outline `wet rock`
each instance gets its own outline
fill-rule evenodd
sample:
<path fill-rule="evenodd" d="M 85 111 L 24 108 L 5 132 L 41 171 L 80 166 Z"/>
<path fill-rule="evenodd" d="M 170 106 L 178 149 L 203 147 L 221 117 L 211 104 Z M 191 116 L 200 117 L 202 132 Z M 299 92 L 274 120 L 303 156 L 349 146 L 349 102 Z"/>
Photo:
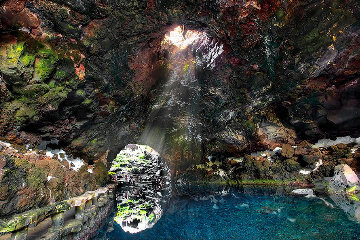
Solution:
<path fill-rule="evenodd" d="M 355 198 L 348 195 L 340 194 L 331 194 L 330 197 L 335 203 L 335 204 L 343 210 L 350 218 L 351 219 L 355 221 L 360 222 L 360 214 L 359 216 L 360 210 L 360 205 L 358 197 Z"/>

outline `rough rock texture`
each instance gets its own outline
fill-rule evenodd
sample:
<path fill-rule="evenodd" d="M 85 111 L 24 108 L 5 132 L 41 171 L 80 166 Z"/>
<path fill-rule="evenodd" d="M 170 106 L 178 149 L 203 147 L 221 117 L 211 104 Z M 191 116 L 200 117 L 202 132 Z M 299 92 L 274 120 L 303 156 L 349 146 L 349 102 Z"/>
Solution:
<path fill-rule="evenodd" d="M 8 218 L 0 220 L 0 229 L 1 239 L 7 240 L 10 239 L 90 239 L 97 234 L 97 229 L 101 227 L 110 214 L 113 207 L 113 200 L 114 196 L 113 189 L 114 186 L 110 185 L 106 187 L 97 189 L 96 191 L 89 191 L 80 196 L 63 201 L 41 208 L 14 215 Z"/>
<path fill-rule="evenodd" d="M 209 182 L 234 185 L 241 184 L 280 185 L 312 185 L 312 183 L 319 181 L 324 182 L 323 177 L 333 177 L 334 173 L 346 179 L 343 181 L 352 181 L 356 181 L 356 175 L 347 164 L 353 164 L 359 162 L 359 145 L 349 144 L 340 144 L 325 148 L 314 148 L 309 142 L 303 142 L 295 148 L 285 146 L 281 150 L 267 151 L 255 153 L 239 157 L 227 157 L 223 155 L 212 156 L 210 160 L 204 164 L 199 164 L 186 170 L 178 176 L 177 181 L 181 184 L 195 182 L 204 183 Z M 356 183 L 348 184 L 352 186 Z M 349 176 L 345 174 L 349 172 Z"/>
<path fill-rule="evenodd" d="M 359 89 L 358 78 L 358 23 L 359 9 L 357 1 L 303 1 L 281 2 L 276 0 L 256 1 L 131 1 L 109 1 L 105 2 L 87 1 L 46 1 L 36 2 L 7 0 L 1 6 L 2 52 L 1 64 L 2 80 L 2 115 L 7 117 L 2 120 L 1 129 L 4 135 L 13 131 L 26 142 L 30 133 L 45 138 L 56 138 L 64 145 L 91 158 L 99 151 L 110 149 L 112 157 L 141 131 L 149 103 L 157 91 L 149 91 L 160 78 L 155 74 L 161 74 L 160 41 L 173 24 L 184 24 L 189 28 L 204 31 L 224 45 L 225 57 L 217 69 L 201 69 L 200 81 L 204 82 L 203 109 L 210 114 L 204 119 L 207 126 L 218 133 L 209 135 L 209 144 L 225 142 L 230 129 L 245 140 L 234 143 L 245 147 L 233 147 L 234 151 L 256 146 L 257 128 L 261 136 L 280 131 L 276 138 L 292 141 L 294 128 L 298 137 L 313 140 L 320 137 L 344 134 L 357 134 L 358 124 Z M 227 111 L 235 112 L 235 119 L 218 118 Z M 274 123 L 267 112 L 274 114 L 281 122 Z M 216 84 L 215 92 L 209 89 Z M 229 126 L 225 129 L 221 127 L 224 123 Z M 114 139 L 119 147 L 113 146 Z"/>
<path fill-rule="evenodd" d="M 360 44 L 359 27 L 360 6 L 357 0 L 308 0 L 302 1 L 258 0 L 234 1 L 212 0 L 174 0 L 140 1 L 112 0 L 22 1 L 9 0 L 0 2 L 0 136 L 13 144 L 29 144 L 33 147 L 39 146 L 44 141 L 58 140 L 57 148 L 63 148 L 85 159 L 90 165 L 106 153 L 110 162 L 127 143 L 137 142 L 144 129 L 149 116 L 171 67 L 167 64 L 169 49 L 160 49 L 165 33 L 173 29 L 174 25 L 182 25 L 186 28 L 206 32 L 213 43 L 207 46 L 223 45 L 223 52 L 214 66 L 197 65 L 195 72 L 200 88 L 198 101 L 200 116 L 197 121 L 201 122 L 200 160 L 205 163 L 211 155 L 237 158 L 255 151 L 284 146 L 299 145 L 303 140 L 312 143 L 321 138 L 350 135 L 357 138 L 360 134 L 359 95 Z M 284 151 L 285 165 L 270 167 L 268 160 L 248 158 L 245 162 L 255 178 L 267 177 L 272 174 L 280 174 L 283 168 L 294 169 L 310 166 L 315 167 L 320 153 L 310 147 L 301 147 L 291 157 L 291 151 Z M 180 165 L 183 158 L 191 155 L 192 148 L 185 148 L 173 154 L 164 155 L 168 161 L 174 163 L 175 175 L 189 166 Z M 335 163 L 324 159 L 322 175 L 331 175 Z M 351 161 L 356 171 L 359 167 L 358 161 Z M 201 49 L 197 56 L 206 53 L 206 49 Z M 259 167 L 273 170 L 258 171 Z M 329 159 L 340 159 L 329 154 Z M 178 119 L 178 126 L 185 120 Z M 185 140 L 182 145 L 191 145 Z"/>
<path fill-rule="evenodd" d="M 2 217 L 21 212 L 34 208 L 40 207 L 72 197 L 80 195 L 86 191 L 94 190 L 106 182 L 107 178 L 102 177 L 107 175 L 107 169 L 102 162 L 96 162 L 92 174 L 88 170 L 88 165 L 84 164 L 77 172 L 69 168 L 69 163 L 65 161 L 60 162 L 59 160 L 34 151 L 20 150 L 15 149 L 0 142 L 0 205 L 0 216 Z"/>
<path fill-rule="evenodd" d="M 334 177 L 331 179 L 330 184 L 330 188 L 332 188 L 332 190 L 336 192 L 341 191 L 346 191 L 346 188 L 351 187 L 359 188 L 359 183 L 360 185 L 359 179 L 355 172 L 346 164 L 342 164 L 335 167 Z"/>

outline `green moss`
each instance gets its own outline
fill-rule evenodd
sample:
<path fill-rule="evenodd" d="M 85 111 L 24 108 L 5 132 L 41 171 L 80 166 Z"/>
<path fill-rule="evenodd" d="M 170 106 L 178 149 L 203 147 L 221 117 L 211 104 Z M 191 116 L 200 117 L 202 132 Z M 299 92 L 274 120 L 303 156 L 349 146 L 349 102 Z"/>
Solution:
<path fill-rule="evenodd" d="M 59 70 L 61 69 L 57 70 L 54 77 L 56 78 L 54 79 L 60 80 L 64 79 L 67 75 L 67 73 L 63 70 Z"/>
<path fill-rule="evenodd" d="M 75 30 L 75 28 L 71 25 L 69 24 L 67 25 L 70 30 Z"/>
<path fill-rule="evenodd" d="M 350 199 L 356 202 L 359 202 L 360 201 L 359 197 L 353 194 L 349 196 Z"/>
<path fill-rule="evenodd" d="M 317 39 L 319 36 L 320 35 L 318 29 L 314 28 L 316 29 L 314 29 L 304 37 L 305 42 L 309 43 Z"/>
<path fill-rule="evenodd" d="M 115 170 L 121 170 L 130 171 L 128 172 L 136 171 L 150 164 L 152 160 L 151 157 L 146 157 L 146 155 L 143 151 L 150 152 L 153 150 L 150 147 L 142 145 L 138 145 L 141 146 L 130 155 L 127 154 L 122 151 L 118 154 L 114 160 L 113 160 L 111 168 Z"/>
<path fill-rule="evenodd" d="M 54 66 L 55 62 L 53 59 L 39 59 L 39 60 L 35 65 L 35 69 L 36 77 L 41 80 L 44 80 L 48 78 L 54 69 L 56 67 Z"/>
<path fill-rule="evenodd" d="M 56 62 L 58 61 L 58 57 L 56 53 L 50 49 L 42 49 L 40 50 L 39 50 L 38 54 L 40 57 L 36 63 L 35 64 L 35 79 L 42 80 L 44 80 L 50 77 L 51 73 L 54 71 Z"/>
<path fill-rule="evenodd" d="M 39 97 L 43 95 L 47 92 L 48 92 L 50 88 L 49 87 L 47 84 L 32 84 L 20 89 L 22 91 L 18 93 L 20 93 L 24 96 L 26 97 L 34 100 Z"/>
<path fill-rule="evenodd" d="M 96 182 L 100 185 L 102 185 L 106 183 L 108 179 L 107 166 L 106 168 L 105 164 L 99 161 L 95 163 L 94 172 L 94 174 L 93 172 Z"/>
<path fill-rule="evenodd" d="M 70 79 L 70 80 L 66 82 L 66 86 L 68 86 L 70 88 L 75 89 L 77 87 L 78 83 L 79 82 L 75 79 L 77 78 L 74 78 Z"/>
<path fill-rule="evenodd" d="M 86 144 L 86 139 L 82 137 L 81 137 L 74 139 L 71 144 L 75 146 L 82 146 Z"/>
<path fill-rule="evenodd" d="M 57 58 L 57 55 L 55 51 L 49 48 L 43 48 L 38 51 L 38 56 L 42 58 Z"/>
<path fill-rule="evenodd" d="M 136 218 L 140 220 L 146 218 L 149 220 L 152 221 L 155 219 L 155 213 L 153 216 L 150 220 L 149 216 L 154 213 L 148 210 L 152 208 L 151 207 L 149 203 L 143 203 L 141 204 L 139 200 L 135 200 L 129 199 L 122 203 L 117 205 L 117 216 L 114 220 L 120 222 L 125 218 L 131 216 Z"/>
<path fill-rule="evenodd" d="M 118 107 L 116 106 L 114 101 L 110 101 L 110 103 L 108 105 L 108 111 L 111 112 L 116 112 L 116 111 Z"/>
<path fill-rule="evenodd" d="M 17 64 L 18 61 L 20 57 L 24 50 L 24 42 L 18 42 L 18 43 L 11 45 L 9 49 L 8 50 L 7 54 L 8 58 L 8 63 L 11 65 Z"/>
<path fill-rule="evenodd" d="M 155 214 L 153 213 L 152 212 L 149 216 L 149 221 L 152 222 L 155 220 Z"/>
<path fill-rule="evenodd" d="M 251 120 L 247 120 L 243 122 L 243 127 L 244 125 L 245 129 L 251 133 L 253 133 L 256 129 L 256 124 Z"/>
<path fill-rule="evenodd" d="M 278 8 L 275 13 L 276 17 L 278 20 L 282 20 L 284 18 L 285 14 L 284 10 L 282 8 Z"/>
<path fill-rule="evenodd" d="M 58 106 L 67 96 L 69 92 L 69 89 L 67 89 L 61 86 L 60 86 L 53 88 L 47 93 L 40 98 L 39 99 L 40 103 L 47 104 L 51 104 L 54 108 L 58 108 Z"/>
<path fill-rule="evenodd" d="M 32 106 L 30 105 L 26 105 L 24 104 L 16 111 L 15 118 L 18 122 L 24 122 L 35 117 L 37 114 L 37 113 L 36 109 Z"/>
<path fill-rule="evenodd" d="M 186 64 L 184 68 L 184 73 L 187 73 L 189 68 L 189 64 Z"/>
<path fill-rule="evenodd" d="M 83 96 L 81 97 L 85 96 L 85 92 L 82 90 L 77 90 L 76 93 L 78 96 Z"/>
<path fill-rule="evenodd" d="M 92 100 L 88 98 L 84 100 L 83 103 L 84 105 L 88 105 L 92 103 Z"/>
<path fill-rule="evenodd" d="M 14 162 L 15 166 L 19 168 L 30 169 L 34 167 L 34 164 L 32 164 L 26 160 L 21 158 L 14 158 Z"/>
<path fill-rule="evenodd" d="M 17 231 L 22 229 L 30 224 L 36 225 L 44 219 L 54 214 L 67 211 L 70 210 L 71 206 L 67 201 L 63 201 L 63 202 L 58 203 L 41 208 L 33 210 L 28 211 L 20 214 L 14 215 L 10 218 L 5 221 L 0 221 L 0 233 L 7 233 Z"/>
<path fill-rule="evenodd" d="M 33 65 L 35 60 L 35 55 L 29 54 L 30 53 L 25 53 L 20 59 L 21 62 L 24 66 L 29 67 Z"/>
<path fill-rule="evenodd" d="M 37 189 L 44 185 L 44 184 L 46 180 L 46 174 L 41 170 L 37 168 L 35 168 L 31 170 L 27 176 L 27 181 L 29 185 L 29 187 L 34 188 L 32 189 Z"/>
<path fill-rule="evenodd" d="M 56 82 L 54 81 L 50 81 L 48 85 L 50 89 L 54 88 L 56 84 Z"/>

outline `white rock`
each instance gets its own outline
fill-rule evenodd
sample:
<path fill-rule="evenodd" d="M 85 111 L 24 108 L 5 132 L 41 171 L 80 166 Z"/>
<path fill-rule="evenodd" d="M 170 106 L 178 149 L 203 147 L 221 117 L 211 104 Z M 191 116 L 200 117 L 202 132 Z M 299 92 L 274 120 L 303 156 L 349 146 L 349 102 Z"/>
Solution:
<path fill-rule="evenodd" d="M 311 171 L 309 170 L 300 170 L 299 173 L 305 175 L 307 175 L 311 173 Z"/>
<path fill-rule="evenodd" d="M 51 179 L 55 178 L 55 177 L 48 175 L 47 178 L 48 183 Z"/>
<path fill-rule="evenodd" d="M 307 195 L 312 194 L 314 193 L 312 189 L 296 189 L 292 191 L 293 193 L 303 195 Z"/>
<path fill-rule="evenodd" d="M 11 145 L 11 144 L 6 142 L 0 141 L 0 144 L 6 146 L 6 147 L 10 147 Z"/>
<path fill-rule="evenodd" d="M 358 177 L 354 171 L 347 165 L 346 164 L 343 164 L 336 166 L 334 172 L 334 176 L 330 179 L 329 186 L 330 190 L 334 192 L 345 192 L 348 187 L 359 186 L 360 182 Z"/>
<path fill-rule="evenodd" d="M 297 221 L 296 220 L 295 218 L 287 218 L 287 220 L 293 223 Z"/>
<path fill-rule="evenodd" d="M 313 190 L 311 189 L 296 189 L 292 191 L 293 193 L 301 195 L 307 195 L 304 197 L 308 198 L 311 198 L 316 197 L 314 194 Z"/>
<path fill-rule="evenodd" d="M 318 140 L 318 141 L 314 146 L 313 144 L 313 148 L 328 147 L 342 143 L 345 144 L 355 143 L 359 144 L 360 142 L 360 137 L 358 138 L 351 138 L 350 136 L 347 136 L 343 137 L 338 137 L 334 140 L 328 139 L 322 139 Z"/>
<path fill-rule="evenodd" d="M 323 163 L 322 159 L 318 159 L 320 160 L 317 162 L 315 166 L 317 166 L 311 171 L 316 171 L 322 164 L 323 166 Z"/>
<path fill-rule="evenodd" d="M 354 184 L 359 183 L 359 179 L 358 177 L 352 169 L 346 164 L 342 164 L 335 167 L 335 175 L 343 175 L 345 180 L 347 184 L 351 185 Z"/>
<path fill-rule="evenodd" d="M 281 153 L 282 152 L 282 148 L 281 147 L 277 147 L 272 151 L 275 153 Z"/>

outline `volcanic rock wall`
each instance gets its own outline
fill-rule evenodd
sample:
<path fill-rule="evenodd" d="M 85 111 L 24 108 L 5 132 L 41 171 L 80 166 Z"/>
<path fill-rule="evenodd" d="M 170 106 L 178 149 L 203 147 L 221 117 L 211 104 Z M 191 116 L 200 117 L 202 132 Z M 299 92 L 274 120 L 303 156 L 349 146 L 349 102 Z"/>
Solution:
<path fill-rule="evenodd" d="M 215 41 L 224 46 L 221 61 L 213 68 L 202 67 L 195 70 L 201 87 L 200 106 L 202 110 L 203 135 L 202 148 L 204 163 L 211 154 L 237 156 L 286 144 L 297 144 L 304 140 L 314 142 L 320 138 L 350 135 L 357 138 L 359 134 L 359 31 L 360 4 L 356 0 L 336 1 L 309 1 L 252 0 L 240 1 L 206 0 L 159 0 L 155 1 L 91 0 L 43 1 L 9 0 L 1 1 L 0 16 L 0 133 L 7 141 L 21 145 L 27 144 L 36 147 L 43 141 L 58 140 L 57 148 L 63 148 L 84 159 L 91 164 L 108 152 L 109 162 L 127 143 L 136 142 L 144 128 L 151 106 L 156 100 L 160 88 L 169 71 L 166 51 L 161 50 L 161 42 L 165 33 L 182 24 L 185 28 L 205 32 Z"/>

